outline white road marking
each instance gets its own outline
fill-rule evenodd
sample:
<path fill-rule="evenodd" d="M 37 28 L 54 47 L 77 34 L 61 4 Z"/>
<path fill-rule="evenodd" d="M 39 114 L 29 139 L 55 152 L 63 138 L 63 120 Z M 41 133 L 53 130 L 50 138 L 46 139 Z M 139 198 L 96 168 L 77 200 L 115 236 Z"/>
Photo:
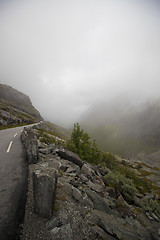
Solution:
<path fill-rule="evenodd" d="M 17 136 L 17 132 L 14 136 L 15 138 Z"/>
<path fill-rule="evenodd" d="M 7 152 L 7 153 L 10 152 L 10 151 L 13 141 L 11 141 L 8 147 Z"/>

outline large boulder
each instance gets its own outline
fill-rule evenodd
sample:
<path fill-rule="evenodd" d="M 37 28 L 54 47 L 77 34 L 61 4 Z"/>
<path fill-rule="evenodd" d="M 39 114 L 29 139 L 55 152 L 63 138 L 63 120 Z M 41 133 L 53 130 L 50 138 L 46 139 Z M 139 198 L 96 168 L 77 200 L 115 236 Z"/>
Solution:
<path fill-rule="evenodd" d="M 79 156 L 72 152 L 63 148 L 64 149 L 57 149 L 56 153 L 57 151 L 57 153 L 60 157 L 70 161 L 77 165 L 81 168 L 83 165 L 83 163 Z"/>
<path fill-rule="evenodd" d="M 86 189 L 85 191 L 89 197 L 92 201 L 94 205 L 94 208 L 103 212 L 110 213 L 111 211 L 111 210 L 108 205 L 104 198 L 100 197 L 96 192 L 91 190 L 92 189 L 87 188 L 89 189 Z"/>
<path fill-rule="evenodd" d="M 101 211 L 95 210 L 94 211 L 94 217 L 96 220 L 96 224 L 100 227 L 108 234 L 112 236 L 116 239 L 134 240 L 141 239 L 146 240 L 155 239 L 157 238 L 152 238 L 152 236 L 139 222 L 134 220 L 130 218 L 127 219 L 119 218 L 110 214 L 105 213 Z"/>
<path fill-rule="evenodd" d="M 89 165 L 90 164 L 85 163 L 82 167 L 81 170 L 82 173 L 88 176 L 95 176 L 95 172 L 94 171 Z"/>

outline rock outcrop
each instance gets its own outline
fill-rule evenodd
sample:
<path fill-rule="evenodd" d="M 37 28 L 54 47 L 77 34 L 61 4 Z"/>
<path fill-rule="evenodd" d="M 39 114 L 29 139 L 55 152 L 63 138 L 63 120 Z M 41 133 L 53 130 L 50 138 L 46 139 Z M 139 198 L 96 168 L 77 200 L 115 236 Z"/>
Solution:
<path fill-rule="evenodd" d="M 59 149 L 58 148 L 57 153 L 60 157 L 70 161 L 77 165 L 81 168 L 83 166 L 83 162 L 82 161 L 79 157 L 79 156 L 72 152 L 65 149 Z"/>
<path fill-rule="evenodd" d="M 26 95 L 9 86 L 1 84 L 0 85 L 0 126 L 14 126 L 32 123 L 37 122 L 43 119 L 40 114 L 33 106 L 29 97 Z"/>
<path fill-rule="evenodd" d="M 71 160 L 71 153 L 66 150 L 54 146 L 54 152 L 53 150 L 48 153 L 40 151 L 45 148 L 53 148 L 53 147 L 40 144 L 39 147 L 40 156 L 38 164 L 30 164 L 30 176 L 34 176 L 32 180 L 35 181 L 34 177 L 41 173 L 41 168 L 45 167 L 45 172 L 53 170 L 58 172 L 57 188 L 56 193 L 56 199 L 53 211 L 53 216 L 50 211 L 49 214 L 50 220 L 46 220 L 42 232 L 42 228 L 36 231 L 41 232 L 39 239 L 80 240 L 88 239 L 93 240 L 107 239 L 112 240 L 116 239 L 133 240 L 141 239 L 144 240 L 159 240 L 160 236 L 160 221 L 158 217 L 144 211 L 137 205 L 127 203 L 120 193 L 116 192 L 113 187 L 109 187 L 105 181 L 104 175 L 110 172 L 107 168 L 104 168 L 87 163 L 82 162 L 78 157 L 78 161 Z M 32 235 L 34 231 L 31 225 L 33 225 L 34 207 L 27 215 L 25 221 L 22 239 L 32 239 Z M 33 189 L 33 194 L 30 198 L 30 204 L 34 205 L 36 198 L 32 199 L 35 191 L 35 186 L 32 190 L 32 183 L 30 186 L 30 194 Z M 55 178 L 53 175 L 51 182 L 51 194 L 53 189 L 55 189 Z M 137 199 L 145 197 L 137 195 Z M 48 218 L 48 216 L 41 215 L 39 211 L 36 213 Z M 53 202 L 50 197 L 49 202 Z M 28 224 L 32 229 L 28 229 Z M 50 182 L 46 179 L 46 183 Z M 38 218 L 41 223 L 41 218 Z"/>

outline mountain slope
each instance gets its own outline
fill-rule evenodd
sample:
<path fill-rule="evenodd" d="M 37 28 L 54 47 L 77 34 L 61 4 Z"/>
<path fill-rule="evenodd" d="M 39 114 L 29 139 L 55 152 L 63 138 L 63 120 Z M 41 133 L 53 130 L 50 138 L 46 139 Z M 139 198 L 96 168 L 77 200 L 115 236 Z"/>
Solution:
<path fill-rule="evenodd" d="M 149 154 L 154 152 L 159 151 L 160 139 L 160 100 L 156 100 L 142 105 L 135 105 L 127 101 L 118 101 L 111 103 L 97 105 L 81 122 L 82 127 L 88 130 L 91 136 L 96 139 L 98 145 L 106 151 L 111 151 L 115 153 L 123 154 L 129 157 L 134 157 L 137 153 L 141 152 L 145 152 Z"/>
<path fill-rule="evenodd" d="M 48 127 L 53 133 L 54 134 L 59 137 L 63 139 L 66 139 L 70 137 L 71 133 L 71 131 L 56 124 L 52 123 L 48 121 L 45 121 L 44 123 L 46 127 Z"/>
<path fill-rule="evenodd" d="M 35 122 L 39 121 L 43 119 L 40 114 L 33 106 L 29 97 L 26 95 L 9 86 L 2 84 L 0 84 L 0 126 L 6 126 L 11 125 L 15 126 L 21 124 L 26 124 Z"/>

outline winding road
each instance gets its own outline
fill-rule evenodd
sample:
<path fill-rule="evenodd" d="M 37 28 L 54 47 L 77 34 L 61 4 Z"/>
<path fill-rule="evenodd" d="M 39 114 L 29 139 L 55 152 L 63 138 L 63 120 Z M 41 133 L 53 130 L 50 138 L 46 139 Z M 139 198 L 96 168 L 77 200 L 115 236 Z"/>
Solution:
<path fill-rule="evenodd" d="M 17 229 L 19 225 L 23 218 L 25 207 L 26 196 L 27 190 L 28 167 L 25 156 L 25 150 L 21 140 L 21 132 L 23 131 L 23 127 L 17 127 L 0 131 L 0 239 L 3 240 L 17 239 Z"/>

